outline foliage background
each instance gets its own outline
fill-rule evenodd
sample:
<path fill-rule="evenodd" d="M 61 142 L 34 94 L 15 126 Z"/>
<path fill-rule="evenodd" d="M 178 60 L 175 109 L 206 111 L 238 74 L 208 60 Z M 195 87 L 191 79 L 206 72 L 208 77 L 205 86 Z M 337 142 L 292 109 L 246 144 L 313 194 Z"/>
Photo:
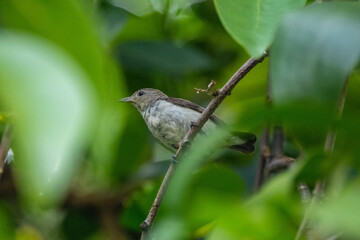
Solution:
<path fill-rule="evenodd" d="M 248 156 L 225 150 L 216 150 L 209 155 L 208 149 L 216 149 L 216 141 L 222 133 L 201 143 L 184 161 L 174 179 L 156 222 L 153 233 L 159 239 L 290 239 L 295 237 L 302 219 L 304 208 L 296 188 L 298 182 L 305 182 L 312 188 L 318 179 L 326 179 L 325 198 L 311 212 L 310 222 L 315 226 L 314 234 L 321 239 L 340 233 L 340 239 L 358 239 L 360 235 L 357 225 L 360 214 L 357 204 L 359 193 L 359 103 L 360 14 L 358 1 L 317 3 L 294 0 L 269 1 L 201 0 L 131 0 L 89 0 L 75 1 L 5 0 L 0 3 L 0 134 L 8 123 L 13 124 L 15 161 L 5 167 L 0 183 L 0 239 L 139 239 L 139 225 L 145 218 L 173 154 L 154 141 L 141 117 L 134 108 L 115 102 L 142 87 L 158 88 L 170 96 L 185 98 L 205 106 L 212 99 L 204 94 L 196 94 L 194 87 L 205 88 L 212 78 L 219 89 L 250 56 L 258 57 L 272 44 L 270 57 L 251 71 L 238 85 L 216 112 L 233 130 L 254 132 L 259 138 L 266 125 L 282 124 L 287 132 L 285 154 L 300 160 L 290 170 L 271 178 L 258 194 L 253 190 L 259 147 L 253 155 Z M 350 73 L 345 108 L 341 120 L 335 115 L 335 108 L 345 79 Z M 337 129 L 338 135 L 334 151 L 330 154 L 322 150 L 329 128 Z M 265 102 L 268 78 L 272 80 L 273 107 L 269 108 Z"/>

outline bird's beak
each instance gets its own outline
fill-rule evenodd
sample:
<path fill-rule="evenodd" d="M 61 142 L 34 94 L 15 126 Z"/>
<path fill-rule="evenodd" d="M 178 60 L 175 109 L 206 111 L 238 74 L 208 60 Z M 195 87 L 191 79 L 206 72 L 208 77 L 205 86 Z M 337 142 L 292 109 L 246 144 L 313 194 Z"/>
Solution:
<path fill-rule="evenodd" d="M 133 103 L 134 102 L 132 97 L 124 97 L 126 98 L 119 99 L 118 102 L 126 102 Z"/>

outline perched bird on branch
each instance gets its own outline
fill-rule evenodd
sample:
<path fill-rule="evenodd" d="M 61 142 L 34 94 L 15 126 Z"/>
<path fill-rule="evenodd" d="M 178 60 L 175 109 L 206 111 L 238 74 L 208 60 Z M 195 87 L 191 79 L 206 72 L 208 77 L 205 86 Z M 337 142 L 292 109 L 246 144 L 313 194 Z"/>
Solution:
<path fill-rule="evenodd" d="M 168 148 L 174 151 L 178 149 L 181 142 L 186 134 L 194 124 L 200 117 L 204 109 L 198 105 L 185 99 L 169 97 L 158 89 L 145 88 L 137 91 L 131 96 L 119 100 L 119 101 L 131 103 L 142 115 L 151 133 Z M 229 148 L 240 151 L 244 153 L 249 154 L 254 151 L 254 144 L 256 141 L 256 137 L 254 134 L 241 132 L 232 132 L 230 136 L 224 139 L 224 145 Z M 225 126 L 224 122 L 215 115 L 213 114 L 205 124 L 200 132 L 200 134 L 208 135 L 211 131 L 221 126 Z"/>

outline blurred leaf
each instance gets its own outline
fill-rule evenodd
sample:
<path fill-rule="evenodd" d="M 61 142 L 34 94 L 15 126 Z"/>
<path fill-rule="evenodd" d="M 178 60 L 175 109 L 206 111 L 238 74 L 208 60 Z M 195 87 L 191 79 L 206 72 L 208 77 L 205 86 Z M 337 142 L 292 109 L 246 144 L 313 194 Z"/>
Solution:
<path fill-rule="evenodd" d="M 190 195 L 197 194 L 196 192 L 201 191 L 213 191 L 219 194 L 224 195 L 229 194 L 237 197 L 242 195 L 243 189 L 244 187 L 242 182 L 238 175 L 233 171 L 229 169 L 222 166 L 212 165 L 200 170 L 199 172 L 194 175 L 194 178 L 191 184 L 191 191 Z M 221 179 L 221 181 L 218 180 Z"/>
<path fill-rule="evenodd" d="M 140 191 L 134 191 L 129 198 L 124 201 L 124 210 L 121 217 L 121 224 L 134 231 L 140 232 L 139 224 L 145 219 L 156 195 L 161 183 L 161 179 L 157 179 L 153 182 L 147 182 Z M 156 218 L 160 220 L 162 216 L 161 210 Z"/>
<path fill-rule="evenodd" d="M 286 135 L 290 139 L 302 150 L 307 150 L 316 151 L 323 150 L 323 146 L 328 129 L 334 122 L 334 116 L 335 116 L 333 108 L 325 107 L 323 105 L 300 103 L 294 103 L 283 106 L 279 106 L 271 108 L 266 107 L 264 98 L 260 98 L 253 101 L 248 101 L 240 107 L 240 104 L 236 104 L 238 111 L 237 129 L 243 131 L 244 128 L 248 129 L 253 132 L 262 131 L 264 125 L 269 123 L 276 123 L 280 121 L 285 128 Z"/>
<path fill-rule="evenodd" d="M 6 205 L 1 202 L 0 203 L 0 239 L 4 239 L 11 240 L 15 239 L 14 231 L 14 227 L 12 224 L 13 221 L 12 220 L 5 206 Z"/>
<path fill-rule="evenodd" d="M 175 217 L 169 218 L 164 221 L 160 221 L 154 230 L 154 233 L 153 233 L 157 240 L 176 240 L 189 239 L 185 237 L 185 234 L 184 223 L 181 219 Z"/>
<path fill-rule="evenodd" d="M 97 34 L 92 27 L 90 19 L 84 12 L 80 5 L 77 1 L 69 0 L 64 0 L 60 1 L 54 0 L 43 1 L 39 0 L 30 0 L 26 1 L 18 0 L 0 1 L 0 18 L 3 26 L 9 28 L 13 28 L 34 33 L 50 40 L 62 47 L 72 55 L 77 60 L 97 86 L 96 90 L 100 92 L 104 89 L 102 87 L 103 77 L 104 62 L 102 62 L 103 54 Z"/>
<path fill-rule="evenodd" d="M 204 1 L 206 0 L 149 0 L 155 10 L 161 13 L 167 13 L 168 17 L 173 18 L 177 16 L 183 9 L 188 7 L 195 3 Z"/>
<path fill-rule="evenodd" d="M 145 124 L 141 116 L 137 116 L 133 119 L 126 119 L 127 124 L 124 128 L 121 137 L 117 142 L 116 147 L 115 145 L 113 151 L 117 157 L 109 160 L 110 161 L 99 163 L 102 164 L 106 164 L 105 175 L 109 178 L 110 182 L 115 183 L 121 183 L 143 164 L 144 160 L 148 160 L 151 150 L 149 144 L 148 134 L 149 134 Z M 133 110 L 134 114 L 138 115 L 138 113 L 134 108 Z M 120 105 L 124 103 L 116 103 Z M 130 108 L 133 106 L 127 106 Z"/>
<path fill-rule="evenodd" d="M 168 10 L 170 2 L 169 0 L 149 0 L 149 1 L 154 9 L 159 12 L 162 13 L 163 13 L 167 10 Z M 188 0 L 183 0 L 186 1 Z"/>
<path fill-rule="evenodd" d="M 30 0 L 26 1 L 18 0 L 9 0 L 5 1 L 0 1 L 0 19 L 3 27 L 20 30 L 32 33 L 48 40 L 59 46 L 76 60 L 92 83 L 97 94 L 99 107 L 95 105 L 90 109 L 93 113 L 93 120 L 98 125 L 94 127 L 94 147 L 90 152 L 90 157 L 95 165 L 96 173 L 92 174 L 97 181 L 102 180 L 109 166 L 108 162 L 115 158 L 114 154 L 121 131 L 125 124 L 126 112 L 123 106 L 118 104 L 116 101 L 125 89 L 121 77 L 118 73 L 119 66 L 115 66 L 115 63 L 108 59 L 101 44 L 99 33 L 95 31 L 95 25 L 91 17 L 90 11 L 86 12 L 81 2 L 74 0 L 49 0 L 45 1 L 39 0 Z"/>
<path fill-rule="evenodd" d="M 142 208 L 141 207 L 139 203 L 140 199 L 134 199 L 130 204 L 126 204 L 122 214 L 121 215 L 121 225 L 133 231 L 138 232 L 140 231 L 139 225 L 146 217 L 146 210 Z M 147 200 L 151 201 L 150 198 Z"/>
<path fill-rule="evenodd" d="M 83 209 L 81 210 L 69 209 L 66 214 L 64 219 L 62 223 L 62 229 L 64 233 L 66 239 L 71 240 L 85 240 L 89 238 L 93 233 L 97 231 L 99 227 L 98 216 L 97 212 L 93 209 Z"/>
<path fill-rule="evenodd" d="M 224 209 L 228 209 L 217 222 L 215 227 L 208 237 L 209 240 L 224 239 L 290 239 L 294 237 L 298 228 L 300 220 L 298 210 L 299 209 L 298 202 L 293 198 L 292 193 L 294 189 L 294 179 L 302 166 L 294 166 L 290 171 L 275 177 L 264 186 L 261 191 L 257 194 L 245 204 L 237 203 L 230 207 L 221 207 Z"/>
<path fill-rule="evenodd" d="M 186 191 L 186 195 L 181 204 L 186 220 L 187 224 L 191 230 L 193 232 L 214 221 L 221 216 L 234 204 L 238 203 L 244 191 L 244 184 L 241 177 L 234 171 L 223 166 L 212 164 L 194 174 L 194 176 Z M 220 202 L 223 206 L 219 207 Z"/>
<path fill-rule="evenodd" d="M 164 176 L 170 164 L 170 161 L 161 161 L 157 162 L 153 162 L 142 165 L 140 169 L 137 171 L 131 176 L 132 181 L 140 181 L 140 182 L 145 180 L 158 178 Z"/>
<path fill-rule="evenodd" d="M 21 225 L 16 231 L 16 240 L 44 240 L 44 238 L 38 230 L 33 227 L 29 225 Z"/>
<path fill-rule="evenodd" d="M 272 89 L 275 103 L 280 104 L 295 100 L 303 100 L 311 101 L 311 104 L 318 102 L 325 102 L 334 103 L 338 99 L 343 86 L 344 80 L 358 62 L 360 57 L 360 5 L 357 3 L 345 2 L 333 2 L 309 6 L 302 10 L 288 15 L 284 19 L 281 24 L 273 45 L 271 55 L 271 69 Z"/>
<path fill-rule="evenodd" d="M 191 8 L 194 13 L 198 18 L 204 22 L 208 23 L 211 27 L 210 29 L 211 29 L 215 28 L 213 27 L 220 28 L 222 31 L 221 31 L 224 35 L 229 36 L 223 29 L 218 15 L 216 11 L 214 1 L 210 1 L 204 0 L 206 1 L 200 1 L 192 5 Z M 236 43 L 237 47 L 239 46 Z"/>
<path fill-rule="evenodd" d="M 145 16 L 141 18 L 131 15 L 129 15 L 128 20 L 126 24 L 116 39 L 119 42 L 125 42 L 137 40 L 137 41 L 152 40 L 158 40 L 163 39 L 164 31 L 164 25 L 163 20 L 159 14 L 153 14 L 151 15 Z M 141 31 L 138 30 L 141 29 Z"/>
<path fill-rule="evenodd" d="M 121 44 L 117 50 L 121 61 L 125 69 L 143 74 L 158 73 L 169 74 L 177 76 L 190 72 L 201 71 L 210 69 L 213 65 L 213 61 L 203 53 L 196 49 L 189 47 L 179 47 L 169 42 L 152 42 L 139 41 L 135 42 L 129 42 Z"/>
<path fill-rule="evenodd" d="M 127 22 L 128 18 L 128 15 L 123 9 L 115 7 L 105 2 L 101 2 L 103 3 L 100 6 L 100 11 L 102 18 L 104 22 L 104 34 L 102 35 L 105 35 L 106 39 L 111 41 L 114 40 L 123 28 Z"/>
<path fill-rule="evenodd" d="M 152 6 L 149 2 L 149 0 L 107 0 L 108 2 L 117 7 L 118 7 L 122 8 L 135 15 L 139 16 L 143 16 L 149 14 L 154 11 L 153 10 Z"/>
<path fill-rule="evenodd" d="M 358 184 L 346 189 L 346 190 L 340 194 L 338 198 L 334 198 L 322 204 L 317 206 L 312 213 L 312 216 L 318 225 L 319 223 L 320 230 L 327 234 L 338 234 L 340 231 L 341 236 L 348 237 L 346 239 L 356 239 L 360 238 L 360 231 L 358 223 L 360 222 L 360 210 L 356 207 L 360 198 L 360 193 Z"/>
<path fill-rule="evenodd" d="M 213 153 L 220 148 L 223 140 L 228 133 L 223 129 L 218 129 L 209 136 L 205 137 L 201 135 L 197 135 L 193 144 L 189 151 L 186 154 L 181 161 L 173 178 L 169 186 L 167 198 L 167 203 L 175 212 L 183 198 L 187 188 L 191 182 L 191 178 L 192 174 L 200 165 L 203 162 Z"/>
<path fill-rule="evenodd" d="M 316 181 L 319 179 L 325 179 L 332 174 L 334 170 L 338 167 L 339 163 L 339 158 L 335 156 L 330 155 L 330 156 L 325 155 L 322 150 L 322 152 L 320 153 L 315 153 L 309 154 L 309 155 L 306 159 L 302 160 L 304 163 L 304 165 L 302 169 L 296 179 L 300 182 L 305 182 L 309 185 L 311 186 L 315 186 Z M 341 160 L 345 161 L 345 159 Z"/>
<path fill-rule="evenodd" d="M 16 144 L 14 150 L 17 156 L 16 167 L 20 190 L 29 200 L 42 205 L 54 204 L 65 192 L 68 183 L 78 164 L 78 159 L 90 133 L 89 127 L 92 126 L 90 108 L 96 108 L 93 89 L 89 86 L 87 77 L 73 60 L 58 48 L 45 41 L 24 34 L 5 32 L 0 32 L 0 61 L 1 85 L 7 87 L 0 89 L 1 101 L 14 111 L 14 125 Z"/>
<path fill-rule="evenodd" d="M 185 226 L 185 219 L 182 218 L 185 213 L 181 207 L 186 197 L 187 190 L 192 181 L 193 172 L 215 151 L 220 148 L 224 138 L 228 133 L 223 129 L 219 129 L 208 136 L 204 136 L 198 135 L 195 140 L 190 149 L 181 160 L 173 177 L 171 182 L 170 182 L 165 200 L 162 206 L 162 210 L 165 214 L 164 218 L 160 220 L 159 225 L 155 227 L 156 237 L 160 239 L 166 239 L 168 236 L 168 228 L 166 223 L 176 219 L 177 224 L 182 230 Z M 174 232 L 170 239 L 189 239 L 183 236 L 189 234 L 184 230 L 178 232 Z M 216 187 L 216 182 L 212 185 Z"/>
<path fill-rule="evenodd" d="M 278 23 L 286 12 L 302 7 L 306 1 L 304 0 L 256 0 L 215 0 L 216 9 L 225 28 L 229 33 L 239 44 L 243 45 L 249 54 L 254 57 L 260 57 L 271 44 L 273 40 Z"/>

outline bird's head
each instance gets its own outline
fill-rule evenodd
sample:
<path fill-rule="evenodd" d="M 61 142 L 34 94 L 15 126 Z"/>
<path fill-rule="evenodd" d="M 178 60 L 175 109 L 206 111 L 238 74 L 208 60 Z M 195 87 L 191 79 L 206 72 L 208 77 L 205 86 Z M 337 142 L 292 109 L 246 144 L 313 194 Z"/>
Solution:
<path fill-rule="evenodd" d="M 166 99 L 167 97 L 168 96 L 159 90 L 150 88 L 145 88 L 137 91 L 131 96 L 119 100 L 117 101 L 130 103 L 133 105 L 137 108 L 139 112 L 143 112 L 150 106 L 160 99 Z"/>

